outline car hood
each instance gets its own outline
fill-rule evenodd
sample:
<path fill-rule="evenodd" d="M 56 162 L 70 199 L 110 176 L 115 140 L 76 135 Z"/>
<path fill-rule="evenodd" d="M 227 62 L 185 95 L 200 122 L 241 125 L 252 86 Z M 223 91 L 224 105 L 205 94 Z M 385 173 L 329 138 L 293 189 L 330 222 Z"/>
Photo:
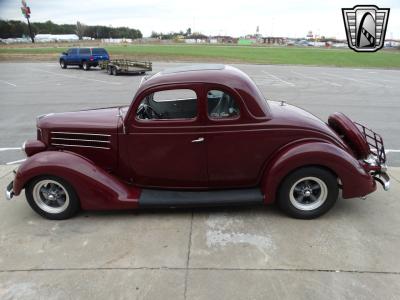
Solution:
<path fill-rule="evenodd" d="M 328 124 L 324 122 L 320 119 L 312 114 L 298 107 L 285 103 L 273 101 L 268 101 L 273 117 L 272 119 L 274 124 L 278 127 L 300 128 L 306 130 L 317 132 L 324 135 L 329 137 L 334 140 L 341 145 L 347 148 L 347 147 L 340 138 L 335 131 L 330 128 Z"/>
<path fill-rule="evenodd" d="M 63 131 L 99 133 L 109 133 L 107 134 L 117 133 L 117 129 L 119 116 L 119 107 L 110 107 L 108 108 L 93 109 L 70 112 L 56 113 L 52 113 L 40 116 L 37 119 L 37 127 L 41 129 L 47 129 L 53 131 Z"/>

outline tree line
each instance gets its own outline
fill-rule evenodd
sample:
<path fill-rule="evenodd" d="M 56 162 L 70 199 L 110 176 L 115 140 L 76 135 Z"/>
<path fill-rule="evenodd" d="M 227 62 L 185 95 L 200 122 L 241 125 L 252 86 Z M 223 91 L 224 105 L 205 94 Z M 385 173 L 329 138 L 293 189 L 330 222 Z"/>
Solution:
<path fill-rule="evenodd" d="M 112 27 L 96 25 L 94 26 L 86 25 L 80 22 L 76 24 L 56 24 L 50 21 L 45 22 L 35 22 L 31 23 L 32 28 L 32 32 L 34 35 L 39 34 L 77 34 L 81 40 L 84 36 L 98 39 L 105 38 L 132 38 L 130 39 L 142 38 L 142 34 L 140 30 L 126 27 Z M 25 36 L 29 36 L 29 31 L 27 23 L 21 21 L 11 20 L 0 20 L 0 38 L 19 38 Z"/>
<path fill-rule="evenodd" d="M 197 32 L 192 32 L 191 28 L 187 28 L 185 32 L 181 30 L 182 31 L 176 32 L 169 32 L 167 33 L 152 31 L 151 36 L 152 38 L 156 38 L 164 40 L 172 40 L 177 39 L 181 37 L 196 39 L 208 38 L 207 37 L 207 36 L 201 33 Z"/>

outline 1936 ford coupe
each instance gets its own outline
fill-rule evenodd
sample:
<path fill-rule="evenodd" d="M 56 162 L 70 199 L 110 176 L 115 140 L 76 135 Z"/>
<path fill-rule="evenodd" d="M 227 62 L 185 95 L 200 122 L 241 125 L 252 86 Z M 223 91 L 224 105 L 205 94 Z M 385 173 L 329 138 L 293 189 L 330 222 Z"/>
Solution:
<path fill-rule="evenodd" d="M 252 204 L 268 204 L 276 201 L 285 212 L 294 217 L 308 219 L 322 215 L 333 206 L 341 188 L 343 198 L 363 197 L 376 190 L 376 181 L 380 182 L 386 191 L 389 187 L 389 178 L 386 172 L 386 157 L 382 139 L 378 134 L 351 120 L 341 113 L 333 113 L 326 123 L 306 111 L 291 105 L 266 100 L 254 83 L 245 73 L 231 66 L 217 65 L 199 65 L 169 69 L 143 79 L 130 106 L 116 107 L 44 115 L 37 118 L 37 140 L 27 140 L 23 147 L 28 158 L 19 167 L 12 182 L 7 187 L 6 193 L 8 200 L 25 190 L 27 201 L 36 212 L 49 219 L 63 219 L 73 216 L 79 209 L 90 210 L 132 209 L 144 207 L 162 207 Z"/>

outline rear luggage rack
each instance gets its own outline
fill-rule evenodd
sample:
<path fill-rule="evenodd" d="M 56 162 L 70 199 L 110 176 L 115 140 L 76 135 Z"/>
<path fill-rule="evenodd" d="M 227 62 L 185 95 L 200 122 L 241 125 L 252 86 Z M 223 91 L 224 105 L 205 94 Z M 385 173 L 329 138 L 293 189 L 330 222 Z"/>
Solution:
<path fill-rule="evenodd" d="M 364 136 L 368 144 L 370 149 L 370 153 L 374 156 L 375 156 L 380 165 L 382 165 L 386 163 L 386 155 L 384 147 L 383 140 L 381 136 L 370 129 L 358 123 L 354 122 L 360 131 Z"/>

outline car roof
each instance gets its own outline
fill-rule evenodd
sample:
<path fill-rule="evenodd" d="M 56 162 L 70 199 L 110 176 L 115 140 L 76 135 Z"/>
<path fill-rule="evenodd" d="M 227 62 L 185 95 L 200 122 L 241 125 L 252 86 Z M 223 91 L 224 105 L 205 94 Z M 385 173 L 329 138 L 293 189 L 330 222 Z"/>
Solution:
<path fill-rule="evenodd" d="M 246 104 L 254 116 L 258 118 L 264 118 L 269 116 L 269 110 L 267 102 L 262 94 L 251 78 L 242 71 L 232 66 L 220 64 L 196 64 L 194 65 L 186 65 L 167 69 L 150 76 L 145 77 L 142 81 L 137 93 L 138 94 L 150 88 L 163 85 L 165 85 L 199 83 L 205 83 L 224 86 L 236 90 L 245 101 L 251 96 L 258 105 L 258 109 L 251 101 L 246 101 Z"/>

